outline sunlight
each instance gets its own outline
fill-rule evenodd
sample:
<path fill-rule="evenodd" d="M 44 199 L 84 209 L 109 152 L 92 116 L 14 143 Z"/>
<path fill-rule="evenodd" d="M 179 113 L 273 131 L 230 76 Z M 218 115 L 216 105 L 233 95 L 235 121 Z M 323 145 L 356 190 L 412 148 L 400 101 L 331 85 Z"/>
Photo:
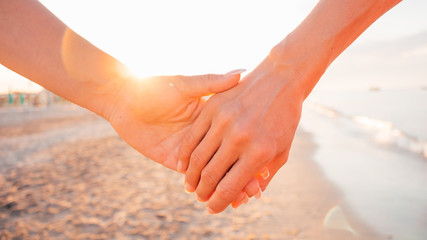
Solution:
<path fill-rule="evenodd" d="M 93 73 L 93 75 L 99 76 L 103 79 L 118 78 L 130 76 L 131 73 L 128 68 L 122 64 L 118 64 L 116 60 L 107 54 L 98 54 L 98 52 L 92 48 L 91 44 L 86 41 L 73 31 L 71 29 L 67 28 L 63 36 L 61 53 L 63 65 L 70 76 L 76 79 L 86 79 L 89 73 Z"/>
<path fill-rule="evenodd" d="M 346 231 L 350 233 L 354 236 L 357 236 L 357 232 L 352 228 L 340 206 L 334 206 L 334 207 L 330 209 L 324 218 L 323 224 L 325 228 L 340 230 Z"/>

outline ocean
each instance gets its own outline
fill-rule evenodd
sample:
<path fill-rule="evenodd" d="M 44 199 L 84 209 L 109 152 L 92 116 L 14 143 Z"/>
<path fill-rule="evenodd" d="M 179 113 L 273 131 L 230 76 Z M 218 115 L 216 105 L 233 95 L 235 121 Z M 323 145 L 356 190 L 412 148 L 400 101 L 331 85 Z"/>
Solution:
<path fill-rule="evenodd" d="M 346 200 L 344 209 L 356 216 L 381 236 L 391 239 L 400 239 L 404 240 L 427 239 L 427 89 L 417 87 L 401 89 L 386 89 L 327 91 L 315 91 L 306 101 L 301 120 L 300 127 L 314 135 L 314 140 L 318 146 L 314 157 L 327 178 L 341 190 Z"/>

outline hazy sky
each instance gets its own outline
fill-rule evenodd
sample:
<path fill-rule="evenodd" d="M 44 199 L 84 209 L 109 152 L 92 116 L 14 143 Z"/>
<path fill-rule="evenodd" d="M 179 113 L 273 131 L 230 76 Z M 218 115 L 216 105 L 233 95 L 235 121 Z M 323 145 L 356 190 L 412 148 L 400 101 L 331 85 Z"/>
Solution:
<path fill-rule="evenodd" d="M 317 1 L 311 0 L 287 1 L 281 0 L 269 1 L 233 0 L 211 1 L 191 0 L 179 1 L 175 0 L 137 1 L 76 0 L 72 1 L 42 0 L 42 3 L 74 30 L 103 50 L 122 61 L 142 76 L 176 74 L 198 74 L 210 72 L 220 73 L 239 68 L 252 69 L 263 59 L 272 47 L 294 29 L 309 12 Z M 424 15 L 427 10 L 427 0 L 408 0 L 401 3 L 380 19 L 357 40 L 354 45 L 361 45 L 373 42 L 394 40 L 422 32 L 427 30 L 427 22 Z M 29 89 L 36 86 L 0 65 L 0 91 Z"/>

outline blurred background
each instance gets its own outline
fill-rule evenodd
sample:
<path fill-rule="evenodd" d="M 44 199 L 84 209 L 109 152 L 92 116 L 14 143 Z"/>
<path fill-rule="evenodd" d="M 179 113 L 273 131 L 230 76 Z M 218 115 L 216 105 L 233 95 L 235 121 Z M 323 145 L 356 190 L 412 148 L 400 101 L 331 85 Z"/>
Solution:
<path fill-rule="evenodd" d="M 237 210 L 230 209 L 216 216 L 206 215 L 205 206 L 183 191 L 183 177 L 151 162 L 123 143 L 106 122 L 85 110 L 69 103 L 0 65 L 0 237 L 7 239 L 17 238 L 122 239 L 404 239 L 427 239 L 427 233 L 427 55 L 427 40 L 426 1 L 414 0 L 402 2 L 376 22 L 331 65 L 307 100 L 289 161 L 275 178 L 261 200 L 253 201 Z M 298 25 L 316 4 L 315 0 L 285 1 L 162 1 L 65 1 L 42 0 L 43 4 L 75 31 L 100 48 L 131 67 L 132 71 L 141 76 L 186 74 L 223 73 L 239 68 L 247 68 L 249 73 L 269 53 L 270 49 Z"/>

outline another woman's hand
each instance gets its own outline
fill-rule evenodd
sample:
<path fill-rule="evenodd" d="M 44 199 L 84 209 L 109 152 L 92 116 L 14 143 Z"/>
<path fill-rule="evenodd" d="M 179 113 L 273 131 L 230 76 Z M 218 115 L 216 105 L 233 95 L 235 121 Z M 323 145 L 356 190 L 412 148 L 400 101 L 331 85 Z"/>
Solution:
<path fill-rule="evenodd" d="M 217 94 L 210 98 L 199 116 L 186 133 L 180 149 L 179 157 L 186 171 L 186 190 L 191 191 L 196 191 L 198 198 L 204 201 L 208 200 L 208 210 L 212 213 L 217 213 L 222 211 L 240 195 L 249 181 L 267 166 L 270 173 L 267 178 L 257 177 L 263 190 L 280 167 L 287 161 L 289 152 L 300 117 L 304 97 L 294 83 L 300 77 L 289 67 L 275 65 L 269 56 L 251 73 L 242 80 L 239 85 L 225 92 Z"/>
<path fill-rule="evenodd" d="M 241 70 L 236 70 L 223 75 L 216 75 L 212 74 L 196 76 L 168 76 L 152 77 L 144 79 L 130 79 L 123 88 L 118 89 L 116 104 L 112 108 L 109 120 L 112 126 L 125 141 L 137 150 L 149 158 L 175 171 L 184 172 L 182 168 L 178 163 L 178 150 L 185 134 L 204 106 L 206 101 L 203 96 L 222 92 L 236 86 L 240 79 Z M 252 196 L 259 196 L 260 190 L 258 182 L 254 179 L 248 183 L 243 193 L 235 198 L 233 206 L 237 207 Z"/>
<path fill-rule="evenodd" d="M 165 76 L 151 77 L 143 79 L 131 78 L 126 79 L 122 86 L 117 92 L 114 106 L 110 107 L 110 115 L 106 117 L 117 132 L 126 142 L 149 158 L 164 165 L 169 168 L 176 170 L 179 168 L 177 158 L 178 146 L 181 142 L 185 132 L 199 114 L 206 101 L 201 97 L 227 90 L 238 84 L 241 71 L 237 70 L 224 75 L 218 75 L 212 74 L 196 76 Z"/>

